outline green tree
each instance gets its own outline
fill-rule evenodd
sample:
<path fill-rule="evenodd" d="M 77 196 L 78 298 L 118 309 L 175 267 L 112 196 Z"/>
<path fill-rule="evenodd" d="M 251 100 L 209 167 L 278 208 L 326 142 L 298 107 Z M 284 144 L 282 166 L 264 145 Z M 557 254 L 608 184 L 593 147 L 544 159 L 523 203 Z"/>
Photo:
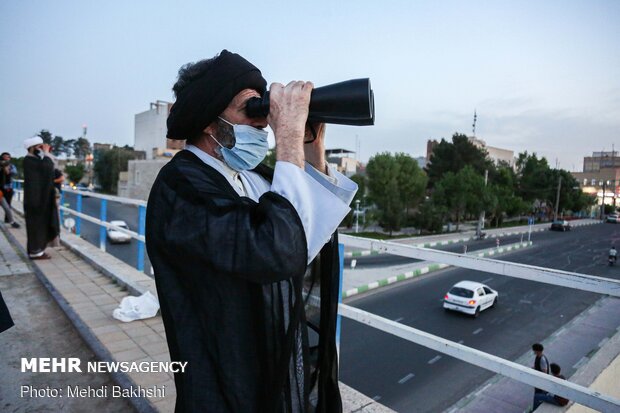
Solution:
<path fill-rule="evenodd" d="M 420 204 L 414 221 L 417 228 L 431 232 L 441 232 L 445 218 L 448 212 L 446 207 L 442 205 L 438 205 L 430 198 L 425 200 Z"/>
<path fill-rule="evenodd" d="M 69 139 L 64 141 L 64 153 L 65 153 L 67 157 L 73 157 L 74 155 L 74 146 L 76 142 L 76 139 Z"/>
<path fill-rule="evenodd" d="M 76 183 L 80 182 L 84 175 L 86 170 L 84 163 L 78 163 L 73 165 L 66 165 L 64 171 L 67 175 L 70 181 L 71 182 Z"/>
<path fill-rule="evenodd" d="M 548 208 L 546 212 L 550 215 L 554 213 L 556 207 L 557 189 L 561 178 L 558 212 L 566 211 L 579 212 L 593 205 L 592 197 L 583 194 L 577 181 L 570 172 L 560 169 L 551 169 L 545 157 L 538 158 L 535 153 L 529 155 L 526 151 L 519 154 L 516 164 L 518 182 L 517 193 L 522 199 L 529 203 L 545 203 Z"/>
<path fill-rule="evenodd" d="M 428 180 L 426 175 L 421 169 L 416 161 L 410 156 L 404 153 L 396 153 L 395 160 L 399 166 L 398 181 L 398 187 L 401 201 L 405 208 L 405 217 L 409 216 L 410 209 L 414 209 L 424 197 L 425 190 Z"/>
<path fill-rule="evenodd" d="M 518 183 L 518 194 L 526 201 L 532 202 L 539 201 L 549 202 L 555 193 L 553 190 L 557 184 L 557 177 L 553 177 L 547 161 L 544 157 L 540 158 L 534 153 L 530 156 L 527 152 L 519 153 L 516 164 Z"/>
<path fill-rule="evenodd" d="M 37 135 L 42 138 L 43 142 L 43 143 L 47 144 L 52 145 L 53 139 L 53 137 L 51 133 L 47 130 L 43 129 Z"/>
<path fill-rule="evenodd" d="M 51 145 L 51 153 L 55 156 L 59 156 L 62 154 L 67 152 L 66 144 L 64 140 L 61 136 L 56 135 L 52 140 Z"/>
<path fill-rule="evenodd" d="M 19 158 L 12 157 L 11 159 L 11 163 L 15 165 L 17 170 L 17 179 L 24 179 L 23 168 L 23 163 L 24 157 L 17 157 Z"/>
<path fill-rule="evenodd" d="M 457 173 L 447 172 L 440 181 L 438 181 L 433 192 L 432 199 L 435 204 L 443 206 L 448 210 L 456 221 L 456 230 L 458 231 L 461 220 L 467 214 L 477 216 L 481 211 L 490 209 L 494 201 L 492 194 L 485 185 L 483 177 L 475 171 L 473 167 L 466 166 Z"/>
<path fill-rule="evenodd" d="M 88 139 L 81 137 L 73 142 L 73 153 L 76 158 L 83 161 L 87 155 L 91 153 L 91 148 Z"/>
<path fill-rule="evenodd" d="M 495 199 L 495 201 L 488 210 L 491 214 L 490 219 L 495 222 L 495 226 L 498 227 L 502 224 L 504 215 L 511 216 L 520 215 L 529 210 L 529 205 L 518 196 L 516 195 L 517 187 L 517 177 L 513 168 L 506 164 L 500 164 L 496 169 L 489 185 L 489 191 Z"/>
<path fill-rule="evenodd" d="M 380 223 L 391 235 L 394 230 L 399 230 L 402 222 L 404 206 L 399 191 L 399 181 L 400 165 L 390 153 L 386 152 L 373 156 L 369 161 L 366 168 L 366 172 L 368 180 L 368 190 L 370 200 L 377 206 Z"/>
<path fill-rule="evenodd" d="M 595 197 L 590 196 L 582 192 L 577 181 L 569 171 L 559 169 L 561 170 L 551 170 L 552 181 L 558 182 L 560 177 L 562 178 L 562 182 L 560 192 L 558 213 L 570 211 L 573 212 L 580 212 L 594 205 Z M 557 195 L 557 184 L 554 192 L 553 193 L 552 204 L 555 209 L 555 202 Z"/>
<path fill-rule="evenodd" d="M 452 138 L 452 143 L 448 142 L 444 139 L 434 148 L 429 163 L 426 167 L 429 183 L 431 188 L 448 172 L 457 173 L 464 167 L 468 165 L 470 166 L 481 175 L 487 170 L 492 171 L 495 167 L 488 157 L 486 151 L 477 147 L 463 134 L 455 133 Z"/>
<path fill-rule="evenodd" d="M 124 148 L 115 147 L 109 150 L 101 150 L 98 154 L 97 160 L 95 162 L 93 168 L 97 183 L 100 185 L 102 192 L 116 194 L 118 186 L 118 180 L 120 171 L 127 171 L 129 160 L 135 159 L 135 154 L 133 150 Z"/>

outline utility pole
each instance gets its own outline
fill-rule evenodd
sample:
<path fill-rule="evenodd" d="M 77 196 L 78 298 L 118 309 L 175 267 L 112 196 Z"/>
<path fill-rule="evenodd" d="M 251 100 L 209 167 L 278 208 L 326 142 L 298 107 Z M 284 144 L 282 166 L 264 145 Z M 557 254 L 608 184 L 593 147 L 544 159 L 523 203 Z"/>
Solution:
<path fill-rule="evenodd" d="M 360 200 L 358 199 L 359 200 L 355 200 L 356 205 L 355 214 L 356 219 L 355 226 L 355 233 L 357 234 L 359 231 L 359 215 L 360 211 L 359 208 Z"/>
<path fill-rule="evenodd" d="M 562 176 L 560 174 L 557 190 L 556 197 L 555 212 L 554 216 L 554 220 L 557 220 L 558 213 L 559 207 L 559 200 L 561 185 L 562 180 Z"/>
<path fill-rule="evenodd" d="M 482 230 L 484 227 L 485 216 L 485 212 L 484 207 L 480 214 L 477 229 L 477 237 L 481 239 L 482 234 Z M 486 188 L 488 180 L 488 170 L 485 170 L 485 188 Z"/>
<path fill-rule="evenodd" d="M 606 189 L 606 181 L 602 181 L 602 201 L 601 206 L 600 219 L 603 220 L 604 218 L 605 197 Z"/>

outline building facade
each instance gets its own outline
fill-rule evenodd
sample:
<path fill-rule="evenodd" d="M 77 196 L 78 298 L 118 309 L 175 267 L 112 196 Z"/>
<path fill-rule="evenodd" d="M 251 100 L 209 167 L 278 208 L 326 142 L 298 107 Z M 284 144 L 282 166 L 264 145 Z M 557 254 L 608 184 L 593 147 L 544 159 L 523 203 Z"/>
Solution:
<path fill-rule="evenodd" d="M 326 156 L 326 160 L 329 165 L 334 167 L 341 173 L 348 177 L 356 174 L 360 168 L 360 162 L 356 159 L 351 156 L 354 152 L 344 149 L 337 148 L 339 149 L 327 149 L 325 152 Z"/>
<path fill-rule="evenodd" d="M 572 174 L 578 182 L 583 192 L 592 195 L 596 196 L 598 204 L 617 205 L 616 201 L 620 194 L 620 159 L 617 151 L 611 152 L 593 152 L 592 156 L 584 157 L 583 168 L 583 172 L 572 172 Z"/>
<path fill-rule="evenodd" d="M 168 102 L 158 100 L 154 103 L 150 103 L 150 110 L 136 114 L 134 121 L 134 150 L 146 152 L 147 160 L 153 160 L 153 149 L 162 148 L 167 148 L 169 144 L 178 145 L 178 142 L 171 141 L 166 138 L 167 127 L 166 122 L 172 104 Z"/>
<path fill-rule="evenodd" d="M 500 163 L 505 163 L 514 168 L 515 162 L 514 151 L 490 146 L 488 146 L 484 140 L 473 137 L 468 137 L 469 141 L 479 148 L 487 151 L 489 157 L 496 165 Z"/>
<path fill-rule="evenodd" d="M 130 160 L 128 163 L 128 171 L 120 173 L 118 184 L 118 196 L 135 199 L 147 200 L 152 186 L 160 170 L 172 157 L 148 160 Z"/>
<path fill-rule="evenodd" d="M 166 123 L 172 104 L 164 101 L 159 100 L 150 104 L 149 110 L 135 115 L 134 142 L 134 150 L 146 152 L 146 159 L 128 161 L 128 171 L 120 173 L 118 184 L 118 195 L 123 197 L 147 200 L 151 187 L 161 168 L 179 151 L 185 148 L 185 140 L 166 139 L 167 127 Z"/>

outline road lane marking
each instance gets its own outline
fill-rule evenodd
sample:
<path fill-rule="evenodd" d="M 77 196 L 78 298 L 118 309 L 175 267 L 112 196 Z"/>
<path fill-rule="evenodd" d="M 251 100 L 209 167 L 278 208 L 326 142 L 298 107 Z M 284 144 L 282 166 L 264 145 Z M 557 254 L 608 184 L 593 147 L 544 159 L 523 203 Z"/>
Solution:
<path fill-rule="evenodd" d="M 404 317 L 400 317 L 394 320 L 395 322 L 399 322 L 404 319 Z"/>
<path fill-rule="evenodd" d="M 372 400 L 377 401 L 379 401 L 381 398 L 381 396 L 377 395 L 378 396 L 374 396 L 372 399 Z"/>
<path fill-rule="evenodd" d="M 472 333 L 474 335 L 476 335 L 483 331 L 483 328 L 479 328 Z"/>
<path fill-rule="evenodd" d="M 475 395 L 476 396 L 478 396 L 488 388 L 490 387 L 492 383 L 489 383 L 487 384 L 476 392 Z"/>
<path fill-rule="evenodd" d="M 519 299 L 519 303 L 524 304 L 532 304 L 532 301 L 528 300 L 521 299 L 520 301 Z"/>
<path fill-rule="evenodd" d="M 429 359 L 428 364 L 433 364 L 441 359 L 442 357 L 438 355 L 439 356 L 436 356 L 430 360 Z"/>
<path fill-rule="evenodd" d="M 480 283 L 485 284 L 486 284 L 493 280 L 492 276 L 491 278 L 489 278 L 485 280 L 484 280 Z"/>
<path fill-rule="evenodd" d="M 458 342 L 459 344 L 463 344 L 464 342 L 464 340 L 459 340 Z"/>
<path fill-rule="evenodd" d="M 402 378 L 398 381 L 399 384 L 403 384 L 415 376 L 413 373 L 411 373 Z"/>
<path fill-rule="evenodd" d="M 573 369 L 577 369 L 586 363 L 589 359 L 589 358 L 585 356 L 581 358 L 577 363 L 573 365 Z"/>

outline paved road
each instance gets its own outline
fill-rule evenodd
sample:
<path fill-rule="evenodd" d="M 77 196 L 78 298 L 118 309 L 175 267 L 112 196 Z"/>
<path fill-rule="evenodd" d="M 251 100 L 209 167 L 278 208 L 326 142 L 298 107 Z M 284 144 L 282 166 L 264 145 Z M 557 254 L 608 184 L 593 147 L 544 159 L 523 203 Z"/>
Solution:
<path fill-rule="evenodd" d="M 385 266 L 402 265 L 422 261 L 420 260 L 388 254 L 379 254 L 377 255 L 369 255 L 361 257 L 345 258 L 344 264 L 345 268 L 349 267 L 354 258 L 356 261 L 356 269 L 380 268 Z M 463 253 L 465 244 L 468 252 L 495 247 L 497 241 L 496 237 L 483 240 L 474 240 L 463 243 L 444 245 L 438 245 L 431 248 L 434 249 L 458 253 Z M 527 241 L 527 233 L 522 238 L 521 235 L 508 236 L 500 238 L 500 246 L 516 243 L 522 241 Z M 531 234 L 531 240 L 535 242 L 542 236 L 548 235 L 550 231 L 535 233 Z"/>
<path fill-rule="evenodd" d="M 356 307 L 445 338 L 511 360 L 527 352 L 533 342 L 541 341 L 591 305 L 600 297 L 596 294 L 465 269 L 451 269 L 411 282 L 394 286 L 349 302 Z M 348 320 L 344 318 L 342 327 L 341 350 L 341 380 L 345 383 L 389 407 L 402 412 L 438 412 L 450 406 L 493 375 L 484 370 Z M 606 253 L 611 243 L 620 244 L 620 226 L 607 224 L 582 227 L 567 233 L 546 233 L 531 248 L 500 258 L 504 260 L 580 272 L 616 279 L 620 278 L 620 267 L 607 267 Z M 497 308 L 485 311 L 477 320 L 460 314 L 444 312 L 441 307 L 441 299 L 450 286 L 462 279 L 481 280 L 500 292 L 500 303 Z M 564 373 L 568 376 L 573 373 L 568 367 Z"/>

